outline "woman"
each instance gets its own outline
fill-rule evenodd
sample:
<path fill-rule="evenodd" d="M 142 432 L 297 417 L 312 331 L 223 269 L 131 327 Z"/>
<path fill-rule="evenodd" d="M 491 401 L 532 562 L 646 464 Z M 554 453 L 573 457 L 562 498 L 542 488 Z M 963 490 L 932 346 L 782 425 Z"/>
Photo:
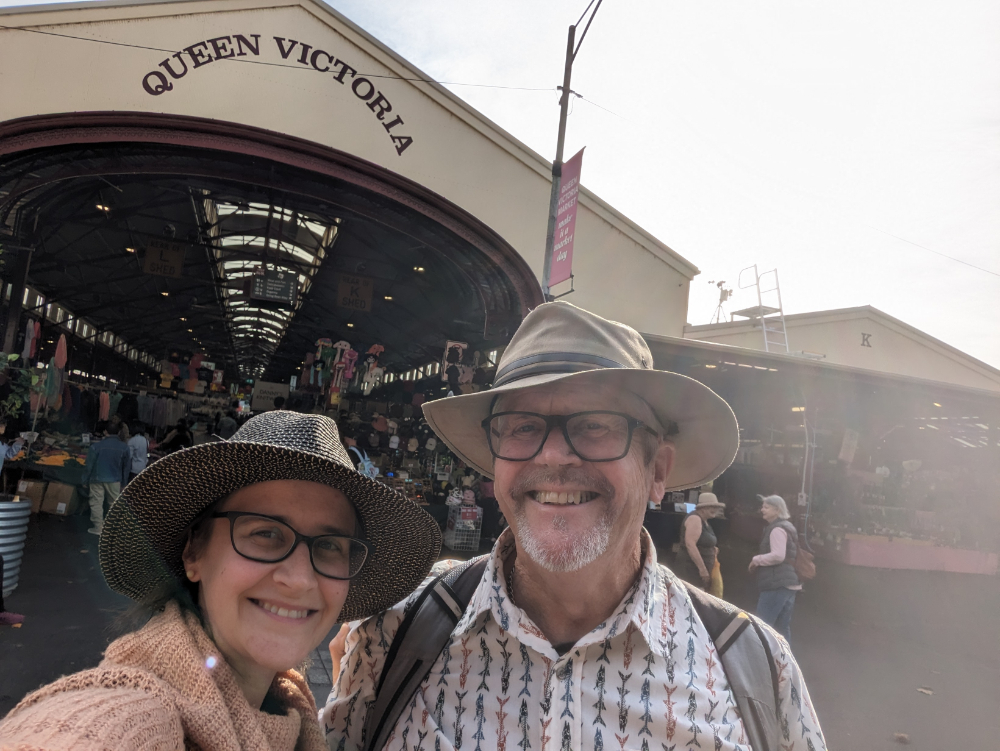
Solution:
<path fill-rule="evenodd" d="M 717 560 L 717 537 L 708 523 L 708 519 L 724 517 L 725 504 L 719 502 L 715 494 L 710 492 L 700 493 L 695 509 L 685 517 L 681 526 L 679 551 L 675 562 L 674 573 L 679 577 L 688 582 L 708 591 L 711 583 L 711 574 Z"/>
<path fill-rule="evenodd" d="M 797 554 L 797 530 L 789 520 L 790 515 L 783 497 L 771 495 L 766 497 L 758 496 L 762 503 L 761 514 L 768 525 L 765 529 L 760 544 L 760 553 L 752 558 L 749 568 L 750 573 L 756 571 L 759 596 L 756 614 L 790 642 L 790 626 L 796 595 L 802 588 L 793 565 Z"/>
<path fill-rule="evenodd" d="M 427 574 L 440 549 L 440 532 L 430 516 L 391 490 L 355 472 L 338 438 L 335 424 L 323 416 L 271 411 L 249 420 L 229 441 L 209 443 L 177 452 L 151 465 L 128 485 L 107 516 L 99 546 L 101 568 L 111 588 L 153 608 L 155 613 L 144 627 L 111 643 L 99 667 L 66 677 L 25 697 L 0 724 L 0 738 L 13 748 L 52 749 L 274 749 L 326 751 L 316 706 L 304 678 L 293 670 L 318 646 L 336 622 L 370 617 L 406 597 Z"/>
<path fill-rule="evenodd" d="M 131 459 L 129 482 L 145 469 L 148 463 L 148 458 L 149 442 L 145 434 L 145 427 L 143 423 L 139 422 L 133 424 L 132 436 L 127 441 Z"/>

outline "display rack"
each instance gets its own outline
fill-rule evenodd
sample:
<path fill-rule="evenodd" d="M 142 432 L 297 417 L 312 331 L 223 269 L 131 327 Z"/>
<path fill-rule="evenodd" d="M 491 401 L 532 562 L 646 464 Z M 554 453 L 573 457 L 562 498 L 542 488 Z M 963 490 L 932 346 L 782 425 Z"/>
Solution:
<path fill-rule="evenodd" d="M 483 512 L 481 507 L 467 505 L 450 506 L 444 537 L 444 545 L 453 551 L 476 552 L 479 550 Z"/>

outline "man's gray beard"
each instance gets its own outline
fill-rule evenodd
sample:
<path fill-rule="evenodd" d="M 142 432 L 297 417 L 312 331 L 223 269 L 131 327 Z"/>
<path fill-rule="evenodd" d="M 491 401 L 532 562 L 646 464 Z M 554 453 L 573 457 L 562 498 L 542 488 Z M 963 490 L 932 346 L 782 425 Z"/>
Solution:
<path fill-rule="evenodd" d="M 538 565 L 552 572 L 566 572 L 578 570 L 594 562 L 607 551 L 610 543 L 615 516 L 609 507 L 594 526 L 589 529 L 567 549 L 552 550 L 535 535 L 527 518 L 522 504 L 517 504 L 515 514 L 517 525 L 517 539 L 521 550 Z M 556 516 L 551 524 L 557 530 L 565 530 L 566 522 L 564 517 Z"/>

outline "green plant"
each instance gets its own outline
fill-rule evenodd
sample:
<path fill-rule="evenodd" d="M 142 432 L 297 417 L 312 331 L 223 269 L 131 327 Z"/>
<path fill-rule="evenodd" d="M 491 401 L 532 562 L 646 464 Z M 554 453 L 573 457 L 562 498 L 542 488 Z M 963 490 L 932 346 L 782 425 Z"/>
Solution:
<path fill-rule="evenodd" d="M 0 419 L 5 421 L 9 418 L 19 417 L 26 404 L 30 407 L 30 397 L 32 389 L 38 386 L 41 378 L 29 368 L 14 367 L 13 363 L 21 357 L 15 354 L 0 355 L 0 374 L 6 375 L 11 389 L 6 399 L 0 401 Z"/>

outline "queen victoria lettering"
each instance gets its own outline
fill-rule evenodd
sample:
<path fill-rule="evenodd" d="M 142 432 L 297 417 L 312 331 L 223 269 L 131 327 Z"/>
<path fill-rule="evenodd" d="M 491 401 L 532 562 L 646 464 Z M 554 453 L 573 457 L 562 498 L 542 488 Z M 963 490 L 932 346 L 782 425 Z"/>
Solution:
<path fill-rule="evenodd" d="M 370 78 L 366 77 L 346 61 L 327 51 L 298 40 L 275 36 L 272 52 L 283 61 L 288 61 L 330 76 L 334 82 L 345 88 L 371 111 L 375 119 L 389 136 L 399 156 L 413 143 L 413 138 L 404 134 L 399 128 L 405 124 L 403 118 L 395 112 L 389 99 Z M 234 34 L 200 41 L 188 46 L 166 58 L 142 78 L 143 89 L 153 97 L 173 91 L 176 83 L 193 71 L 217 61 L 238 58 L 261 57 L 261 36 L 257 34 Z M 269 46 L 265 42 L 265 55 Z"/>

